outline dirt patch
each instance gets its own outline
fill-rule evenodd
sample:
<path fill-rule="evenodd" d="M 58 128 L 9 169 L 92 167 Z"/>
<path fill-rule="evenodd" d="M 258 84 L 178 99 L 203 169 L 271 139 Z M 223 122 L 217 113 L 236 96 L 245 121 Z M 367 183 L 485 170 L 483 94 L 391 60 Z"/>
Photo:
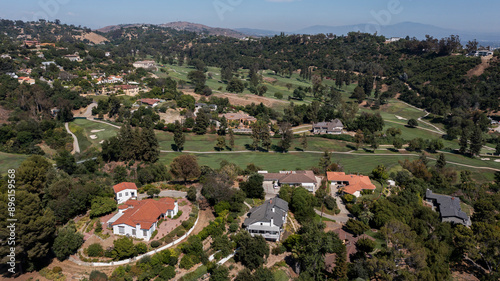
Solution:
<path fill-rule="evenodd" d="M 221 98 L 228 98 L 230 103 L 233 105 L 245 106 L 253 103 L 258 104 L 263 103 L 265 106 L 274 108 L 275 107 L 283 106 L 288 104 L 288 102 L 265 97 L 248 94 L 243 94 L 221 93 L 216 93 L 212 95 Z M 184 94 L 193 96 L 197 100 L 201 99 L 201 95 L 196 94 L 191 90 L 182 90 Z"/>
<path fill-rule="evenodd" d="M 0 124 L 6 124 L 8 123 L 8 119 L 12 110 L 8 110 L 0 106 Z"/>
<path fill-rule="evenodd" d="M 481 64 L 472 69 L 467 72 L 467 77 L 471 78 L 471 77 L 475 76 L 479 76 L 483 74 L 486 69 L 490 66 L 490 63 L 493 58 L 492 54 L 491 56 L 481 57 Z"/>
<path fill-rule="evenodd" d="M 479 281 L 479 279 L 473 275 L 468 273 L 462 272 L 452 272 L 452 274 L 453 280 L 460 281 Z"/>
<path fill-rule="evenodd" d="M 389 86 L 387 84 L 383 84 L 381 87 L 381 92 L 383 93 L 388 91 L 389 90 Z"/>
<path fill-rule="evenodd" d="M 270 83 L 274 83 L 278 80 L 277 79 L 270 77 L 263 77 L 263 79 L 262 77 L 263 81 Z"/>
<path fill-rule="evenodd" d="M 176 121 L 182 122 L 183 117 L 182 117 L 180 113 L 180 109 L 169 109 L 164 113 L 159 112 L 160 118 L 161 120 L 165 120 L 165 122 L 166 124 L 173 123 Z"/>
<path fill-rule="evenodd" d="M 93 32 L 89 32 L 91 33 L 83 33 L 82 35 L 78 35 L 74 37 L 79 40 L 84 40 L 86 39 L 95 44 L 99 44 L 103 42 L 110 41 L 104 37 Z"/>

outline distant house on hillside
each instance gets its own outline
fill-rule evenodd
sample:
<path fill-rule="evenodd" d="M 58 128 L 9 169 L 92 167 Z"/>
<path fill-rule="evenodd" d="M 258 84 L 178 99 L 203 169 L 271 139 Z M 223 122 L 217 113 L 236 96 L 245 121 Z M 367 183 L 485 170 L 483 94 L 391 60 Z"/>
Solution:
<path fill-rule="evenodd" d="M 445 195 L 433 194 L 433 192 L 428 189 L 425 195 L 425 200 L 434 207 L 432 209 L 437 209 L 440 214 L 442 222 L 449 222 L 458 224 L 462 224 L 466 226 L 471 226 L 471 221 L 469 217 L 461 209 L 460 202 L 460 198 Z"/>
<path fill-rule="evenodd" d="M 139 201 L 133 200 L 127 200 L 124 204 L 119 206 L 119 210 L 117 214 L 111 218 L 107 223 L 113 227 L 113 233 L 117 235 L 123 235 L 130 236 L 148 241 L 151 239 L 152 234 L 157 228 L 158 221 L 166 217 L 173 217 L 178 214 L 179 208 L 178 203 L 175 199 L 169 198 L 162 198 L 158 200 L 148 199 Z"/>
<path fill-rule="evenodd" d="M 336 119 L 329 122 L 321 122 L 313 124 L 313 133 L 316 134 L 342 134 L 344 127 L 343 123 L 338 119 Z"/>
<path fill-rule="evenodd" d="M 136 61 L 138 62 L 134 62 L 133 65 L 136 68 L 152 69 L 156 69 L 156 65 L 154 61 Z"/>
<path fill-rule="evenodd" d="M 240 129 L 245 129 L 250 128 L 251 125 L 257 121 L 258 120 L 254 117 L 240 111 L 241 112 L 235 113 L 228 113 L 219 115 L 219 117 L 225 117 L 228 122 L 228 126 L 231 128 Z"/>
<path fill-rule="evenodd" d="M 119 204 L 120 204 L 130 199 L 136 198 L 137 196 L 137 187 L 135 183 L 127 182 L 123 182 L 112 187 L 115 193 L 115 197 L 118 203 Z"/>
<path fill-rule="evenodd" d="M 31 85 L 35 84 L 35 79 L 28 77 L 18 77 L 18 82 L 21 84 L 25 83 Z"/>
<path fill-rule="evenodd" d="M 472 52 L 467 55 L 470 56 L 480 57 L 493 55 L 493 51 L 487 50 L 479 50 L 475 51 L 472 51 Z"/>
<path fill-rule="evenodd" d="M 269 240 L 279 241 L 281 235 L 284 231 L 284 226 L 286 223 L 288 209 L 288 203 L 278 197 L 276 197 L 265 201 L 263 205 L 260 205 L 251 209 L 248 214 L 248 218 L 245 219 L 243 224 L 246 230 L 253 236 L 259 235 Z"/>
<path fill-rule="evenodd" d="M 156 99 L 144 98 L 146 99 L 141 99 L 137 100 L 137 103 L 141 105 L 145 105 L 153 108 L 157 106 L 161 101 L 162 100 Z"/>
<path fill-rule="evenodd" d="M 75 61 L 79 62 L 84 61 L 79 57 L 81 56 L 77 55 L 73 54 L 74 55 L 66 55 L 62 57 L 66 59 L 67 59 L 73 62 L 75 62 Z"/>
<path fill-rule="evenodd" d="M 299 186 L 303 187 L 309 191 L 314 193 L 320 185 L 321 179 L 315 176 L 314 172 L 309 170 L 310 171 L 282 171 L 278 173 L 270 173 L 263 171 L 258 172 L 264 177 L 264 184 L 272 184 L 276 188 L 277 188 L 285 184 L 292 186 Z"/>
<path fill-rule="evenodd" d="M 115 90 L 118 90 L 116 91 L 122 90 L 125 95 L 130 96 L 135 96 L 139 94 L 139 87 L 135 85 L 117 85 L 116 87 L 115 85 Z"/>
<path fill-rule="evenodd" d="M 376 186 L 372 184 L 370 179 L 368 176 L 358 175 L 347 175 L 343 172 L 327 172 L 327 179 L 332 185 L 336 185 L 340 187 L 339 189 L 344 193 L 352 195 L 356 197 L 360 197 L 363 190 L 375 190 Z"/>

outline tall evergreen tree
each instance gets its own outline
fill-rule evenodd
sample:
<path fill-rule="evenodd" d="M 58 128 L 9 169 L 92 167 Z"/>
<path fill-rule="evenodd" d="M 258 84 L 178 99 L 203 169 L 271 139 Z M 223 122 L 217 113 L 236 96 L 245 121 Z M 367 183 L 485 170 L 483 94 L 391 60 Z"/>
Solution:
<path fill-rule="evenodd" d="M 269 126 L 268 124 L 263 122 L 261 128 L 260 136 L 261 142 L 261 146 L 267 150 L 268 151 L 269 151 L 272 144 L 271 139 L 270 131 Z"/>
<path fill-rule="evenodd" d="M 218 136 L 217 139 L 216 147 L 218 151 L 224 150 L 224 149 L 226 146 L 226 142 L 224 136 Z"/>
<path fill-rule="evenodd" d="M 151 163 L 155 163 L 159 158 L 160 151 L 159 147 L 159 143 L 154 131 L 153 127 L 149 127 L 147 128 L 143 128 L 141 137 L 142 141 L 142 148 L 140 152 L 141 157 L 143 161 Z"/>
<path fill-rule="evenodd" d="M 446 161 L 445 156 L 443 153 L 440 153 L 437 160 L 436 164 L 436 168 L 439 170 L 443 169 L 446 165 Z"/>
<path fill-rule="evenodd" d="M 291 146 L 293 139 L 293 132 L 292 132 L 290 123 L 286 122 L 282 122 L 280 125 L 281 139 L 279 143 L 279 146 L 283 152 L 287 152 L 288 150 Z"/>
<path fill-rule="evenodd" d="M 229 133 L 228 131 L 229 137 L 229 147 L 232 151 L 234 149 L 235 143 L 234 133 L 232 129 L 229 129 Z"/>
<path fill-rule="evenodd" d="M 182 151 L 184 148 L 185 140 L 185 136 L 182 130 L 182 127 L 179 121 L 175 121 L 174 126 L 174 142 L 177 149 L 177 151 Z"/>
<path fill-rule="evenodd" d="M 307 150 L 308 145 L 308 141 L 306 133 L 303 133 L 301 137 L 301 140 L 300 140 L 302 148 L 303 151 Z"/>
<path fill-rule="evenodd" d="M 483 139 L 482 132 L 479 126 L 476 126 L 474 129 L 470 138 L 470 144 L 469 151 L 471 155 L 476 156 L 474 155 L 479 155 L 483 145 Z"/>
<path fill-rule="evenodd" d="M 469 134 L 467 128 L 463 128 L 461 136 L 459 142 L 459 147 L 460 145 L 459 151 L 461 154 L 465 154 L 467 150 L 469 139 Z"/>
<path fill-rule="evenodd" d="M 327 169 L 331 164 L 331 155 L 328 151 L 324 151 L 324 153 L 322 157 L 321 157 L 319 162 L 319 166 L 324 173 L 326 173 Z"/>

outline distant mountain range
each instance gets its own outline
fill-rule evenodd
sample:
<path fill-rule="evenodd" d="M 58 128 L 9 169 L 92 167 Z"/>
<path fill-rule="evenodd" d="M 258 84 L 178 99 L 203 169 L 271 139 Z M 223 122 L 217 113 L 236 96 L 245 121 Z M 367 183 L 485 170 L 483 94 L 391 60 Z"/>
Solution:
<path fill-rule="evenodd" d="M 432 25 L 410 22 L 403 22 L 398 24 L 379 26 L 381 25 L 367 24 L 336 26 L 317 25 L 290 32 L 283 32 L 286 34 L 308 34 L 312 35 L 322 33 L 326 34 L 331 33 L 337 35 L 346 35 L 350 32 L 358 32 L 375 33 L 389 37 L 415 37 L 419 39 L 424 39 L 426 34 L 438 38 L 447 37 L 451 35 L 459 35 L 463 44 L 467 41 L 477 39 L 483 45 L 491 45 L 500 46 L 500 32 L 496 33 L 492 33 L 480 32 L 476 33 L 444 28 Z M 182 30 L 211 35 L 222 35 L 237 38 L 241 38 L 250 36 L 261 37 L 278 35 L 282 33 L 281 31 L 266 30 L 262 29 L 240 28 L 231 29 L 225 28 L 210 27 L 205 25 L 194 23 L 178 21 L 174 22 L 156 25 L 158 26 L 172 28 L 178 30 Z M 103 32 L 108 32 L 117 29 L 122 28 L 142 26 L 149 26 L 152 24 L 124 24 L 105 27 L 97 30 Z"/>

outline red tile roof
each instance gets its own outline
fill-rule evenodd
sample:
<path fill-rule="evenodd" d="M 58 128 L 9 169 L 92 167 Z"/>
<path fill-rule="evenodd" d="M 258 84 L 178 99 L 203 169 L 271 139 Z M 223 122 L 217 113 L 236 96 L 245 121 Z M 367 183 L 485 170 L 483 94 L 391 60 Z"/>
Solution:
<path fill-rule="evenodd" d="M 377 188 L 371 182 L 369 176 L 357 175 L 347 175 L 343 172 L 327 172 L 328 181 L 339 182 L 348 182 L 348 185 L 344 187 L 344 192 L 349 194 L 353 194 L 358 191 L 365 190 L 374 190 Z"/>
<path fill-rule="evenodd" d="M 154 99 L 147 98 L 143 99 L 139 99 L 138 101 L 144 104 L 147 104 L 151 106 L 155 104 L 156 103 L 160 102 L 160 100 L 158 99 Z"/>
<path fill-rule="evenodd" d="M 153 224 L 158 221 L 162 214 L 164 215 L 170 210 L 174 210 L 175 206 L 175 200 L 171 198 L 162 198 L 158 200 L 148 199 L 139 201 L 129 200 L 123 204 L 132 207 L 124 211 L 122 216 L 112 224 L 114 225 L 125 224 L 129 226 L 134 227 L 139 223 L 141 229 L 150 229 Z"/>
<path fill-rule="evenodd" d="M 137 190 L 137 187 L 135 183 L 127 182 L 123 182 L 114 186 L 113 187 L 115 193 L 117 193 L 124 190 L 129 189 Z"/>

